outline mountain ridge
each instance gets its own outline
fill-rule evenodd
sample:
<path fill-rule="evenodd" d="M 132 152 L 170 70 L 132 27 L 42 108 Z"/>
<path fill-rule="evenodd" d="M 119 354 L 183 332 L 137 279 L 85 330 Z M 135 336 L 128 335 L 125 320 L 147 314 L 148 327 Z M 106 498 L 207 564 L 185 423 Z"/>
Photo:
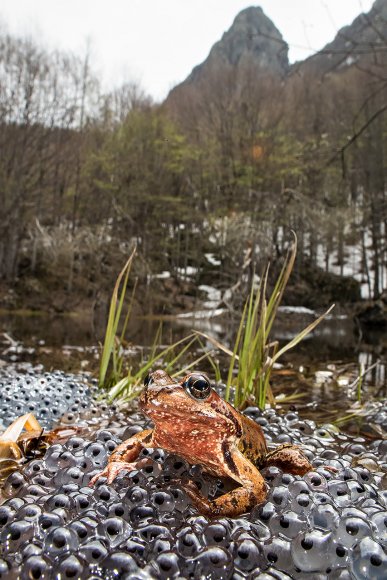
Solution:
<path fill-rule="evenodd" d="M 303 60 L 298 61 L 290 65 L 288 57 L 288 45 L 273 22 L 264 12 L 260 6 L 251 6 L 238 13 L 229 29 L 224 32 L 220 40 L 213 45 L 206 59 L 192 69 L 191 73 L 171 90 L 166 101 L 186 86 L 199 86 L 220 69 L 237 70 L 246 65 L 256 69 L 257 75 L 266 72 L 283 79 L 295 73 L 302 73 L 312 70 L 320 74 L 325 74 L 338 69 L 358 63 L 363 56 L 383 41 L 387 44 L 387 0 L 376 0 L 368 13 L 361 13 L 349 24 L 340 29 L 332 41 L 328 43 L 320 50 Z"/>

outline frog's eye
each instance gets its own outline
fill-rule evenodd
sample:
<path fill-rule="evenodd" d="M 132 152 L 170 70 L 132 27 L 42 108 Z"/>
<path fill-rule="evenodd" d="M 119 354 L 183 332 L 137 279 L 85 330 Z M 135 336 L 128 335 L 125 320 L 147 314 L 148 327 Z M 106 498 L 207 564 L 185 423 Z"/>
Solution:
<path fill-rule="evenodd" d="M 208 379 L 205 375 L 201 374 L 191 374 L 185 379 L 183 383 L 183 387 L 187 390 L 190 395 L 196 399 L 204 399 L 208 397 L 211 392 L 211 388 L 210 383 Z"/>
<path fill-rule="evenodd" d="M 147 387 L 153 382 L 153 380 L 151 374 L 152 373 L 148 373 L 144 379 L 144 386 Z"/>

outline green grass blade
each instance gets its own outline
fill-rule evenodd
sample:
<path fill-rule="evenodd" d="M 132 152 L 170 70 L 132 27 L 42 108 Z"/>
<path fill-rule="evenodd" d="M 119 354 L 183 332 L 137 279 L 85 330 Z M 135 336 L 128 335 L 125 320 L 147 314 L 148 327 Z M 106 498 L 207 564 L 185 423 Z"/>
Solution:
<path fill-rule="evenodd" d="M 225 395 L 225 400 L 229 402 L 230 394 L 230 390 L 232 382 L 233 374 L 235 363 L 237 357 L 237 353 L 243 330 L 244 322 L 246 314 L 247 303 L 245 303 L 240 322 L 238 329 L 237 335 L 234 346 L 234 350 L 233 350 L 229 367 Z"/>
<path fill-rule="evenodd" d="M 364 375 L 364 364 L 362 363 L 360 364 L 359 375 L 357 385 L 356 394 L 357 392 L 357 400 L 360 404 L 361 402 L 361 392 Z"/>
<path fill-rule="evenodd" d="M 210 342 L 217 348 L 223 352 L 231 357 L 232 357 L 234 353 L 219 341 L 213 337 L 203 332 L 196 330 L 195 329 L 194 333 L 199 336 L 203 337 Z M 236 360 L 240 359 L 239 358 L 237 354 L 236 356 Z"/>
<path fill-rule="evenodd" d="M 172 360 L 167 363 L 166 369 L 165 369 L 167 373 L 173 372 L 173 370 L 176 365 L 188 350 L 194 345 L 197 340 L 197 337 L 193 337 L 184 347 Z"/>
<path fill-rule="evenodd" d="M 110 304 L 108 320 L 102 353 L 99 374 L 99 386 L 102 387 L 105 383 L 107 371 L 114 347 L 114 343 L 117 330 L 118 322 L 116 314 L 117 312 L 118 293 L 122 278 L 125 276 L 126 282 L 136 250 L 134 249 L 120 273 L 115 284 Z M 122 294 L 121 292 L 120 303 L 121 301 Z"/>
<path fill-rule="evenodd" d="M 310 332 L 314 330 L 321 321 L 331 312 L 335 305 L 333 304 L 327 311 L 309 325 L 303 330 L 287 344 L 283 347 L 276 353 L 272 359 L 272 365 L 286 352 L 291 349 L 304 339 Z"/>
<path fill-rule="evenodd" d="M 126 315 L 123 325 L 121 334 L 120 339 L 120 345 L 124 342 L 126 331 L 131 315 L 133 307 L 134 299 L 137 287 L 137 284 L 138 280 L 136 279 L 133 287 Z M 126 290 L 126 286 L 125 284 L 125 288 Z"/>
<path fill-rule="evenodd" d="M 159 361 L 175 348 L 181 344 L 191 339 L 195 335 L 192 332 L 191 334 L 183 338 L 171 345 L 167 347 L 159 353 L 157 353 L 144 364 L 142 366 L 134 376 L 137 380 L 142 377 L 154 366 L 157 361 Z"/>
<path fill-rule="evenodd" d="M 191 369 L 196 366 L 203 360 L 207 359 L 209 353 L 206 352 L 184 367 L 177 372 L 170 376 L 174 377 L 185 374 Z"/>
<path fill-rule="evenodd" d="M 245 403 L 253 397 L 260 408 L 264 408 L 267 401 L 274 406 L 275 402 L 270 385 L 270 379 L 274 363 L 286 352 L 296 345 L 323 320 L 331 310 L 331 308 L 301 332 L 285 346 L 279 350 L 277 342 L 270 342 L 270 334 L 275 319 L 285 290 L 295 263 L 297 248 L 297 235 L 292 231 L 294 239 L 289 249 L 269 299 L 266 298 L 269 269 L 269 264 L 265 268 L 256 292 L 251 288 L 243 309 L 233 351 L 222 347 L 222 350 L 231 356 L 228 372 L 226 394 L 226 399 L 229 398 L 231 384 L 235 384 L 235 393 L 234 402 L 237 406 Z M 235 365 L 238 365 L 237 375 L 234 380 Z"/>
<path fill-rule="evenodd" d="M 162 321 L 161 321 L 158 326 L 155 337 L 153 341 L 150 356 L 150 358 L 154 360 L 157 356 L 157 349 L 159 344 L 160 346 L 162 335 L 162 331 L 163 325 Z"/>
<path fill-rule="evenodd" d="M 269 335 L 274 321 L 286 287 L 294 266 L 297 252 L 297 237 L 294 231 L 292 231 L 294 238 L 291 246 L 288 250 L 284 263 L 270 298 L 268 305 L 268 320 L 266 330 L 266 339 Z"/>

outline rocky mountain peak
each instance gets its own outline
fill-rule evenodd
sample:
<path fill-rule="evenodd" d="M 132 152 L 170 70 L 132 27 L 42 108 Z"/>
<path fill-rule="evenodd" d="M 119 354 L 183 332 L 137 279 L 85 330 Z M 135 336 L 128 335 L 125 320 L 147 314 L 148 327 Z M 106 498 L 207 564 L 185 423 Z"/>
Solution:
<path fill-rule="evenodd" d="M 264 13 L 262 8 L 253 6 L 240 12 L 236 17 L 230 29 L 225 32 L 221 40 L 216 44 L 211 52 L 221 54 L 231 64 L 235 66 L 244 58 L 248 57 L 262 67 L 267 67 L 274 71 L 282 74 L 286 72 L 288 67 L 288 46 L 283 39 L 281 34 L 270 19 Z"/>
<path fill-rule="evenodd" d="M 231 82 L 237 91 L 240 79 L 247 78 L 246 73 L 258 83 L 266 83 L 268 78 L 284 80 L 311 74 L 313 78 L 321 78 L 332 73 L 339 74 L 354 66 L 384 66 L 384 48 L 387 37 L 387 0 L 376 0 L 368 14 L 361 14 L 350 24 L 339 30 L 334 39 L 321 50 L 304 60 L 290 66 L 288 59 L 288 46 L 280 32 L 259 6 L 250 6 L 239 13 L 230 27 L 212 48 L 206 60 L 194 68 L 189 76 L 172 90 L 167 98 L 167 102 L 184 100 L 181 95 L 189 88 L 188 93 L 194 88 L 197 96 L 208 86 L 218 87 Z"/>
<path fill-rule="evenodd" d="M 287 72 L 289 67 L 288 56 L 288 46 L 281 34 L 270 19 L 265 15 L 261 7 L 251 6 L 240 12 L 236 17 L 231 27 L 224 33 L 222 37 L 212 48 L 206 60 L 195 68 L 183 84 L 196 82 L 222 66 L 237 67 L 244 65 L 255 66 L 259 69 L 267 69 L 270 73 L 284 76 Z"/>

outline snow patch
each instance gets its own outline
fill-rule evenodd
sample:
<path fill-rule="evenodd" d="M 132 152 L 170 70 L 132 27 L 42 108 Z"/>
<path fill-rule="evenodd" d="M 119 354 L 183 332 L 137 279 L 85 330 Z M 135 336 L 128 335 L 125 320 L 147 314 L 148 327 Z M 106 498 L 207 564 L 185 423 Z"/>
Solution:
<path fill-rule="evenodd" d="M 160 279 L 167 279 L 171 277 L 171 273 L 168 271 L 162 271 L 161 273 L 153 275 L 153 278 Z"/>
<path fill-rule="evenodd" d="M 316 316 L 316 312 L 310 309 L 303 306 L 279 306 L 278 311 L 287 314 L 298 314 Z"/>
<path fill-rule="evenodd" d="M 211 253 L 206 253 L 205 256 L 206 260 L 212 265 L 216 266 L 220 266 L 221 265 L 221 261 L 217 258 L 216 259 L 215 254 Z"/>
<path fill-rule="evenodd" d="M 178 319 L 203 319 L 215 317 L 220 315 L 226 312 L 226 309 L 222 308 L 219 308 L 211 310 L 205 310 L 189 312 L 177 314 L 176 317 Z"/>

